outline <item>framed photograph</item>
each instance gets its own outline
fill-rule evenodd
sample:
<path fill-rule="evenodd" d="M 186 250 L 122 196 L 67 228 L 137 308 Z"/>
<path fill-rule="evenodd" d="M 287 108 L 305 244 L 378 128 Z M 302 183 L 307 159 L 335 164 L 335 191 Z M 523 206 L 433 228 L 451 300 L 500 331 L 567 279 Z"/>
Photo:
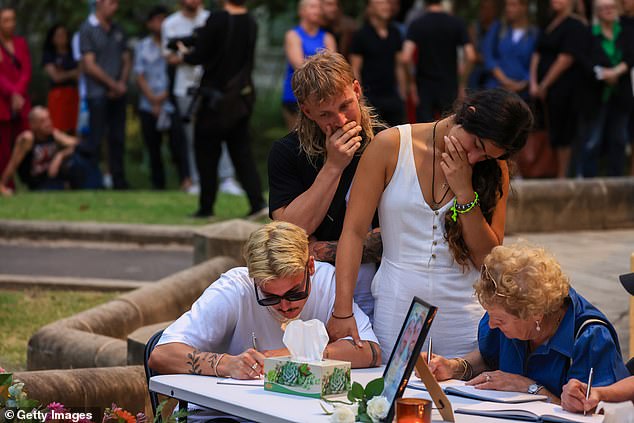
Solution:
<path fill-rule="evenodd" d="M 414 297 L 384 372 L 383 377 L 385 383 L 383 394 L 391 405 L 386 421 L 391 422 L 394 417 L 396 400 L 402 396 L 420 353 L 421 349 L 437 311 L 437 307 L 430 305 L 419 298 Z"/>

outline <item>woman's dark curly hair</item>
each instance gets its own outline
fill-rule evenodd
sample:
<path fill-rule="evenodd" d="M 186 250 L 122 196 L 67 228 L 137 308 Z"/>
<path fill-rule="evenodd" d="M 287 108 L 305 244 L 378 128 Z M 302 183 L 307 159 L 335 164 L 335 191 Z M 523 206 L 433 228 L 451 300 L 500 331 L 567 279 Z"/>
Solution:
<path fill-rule="evenodd" d="M 518 95 L 503 89 L 498 88 L 475 92 L 466 98 L 454 108 L 454 123 L 462 126 L 465 131 L 481 138 L 492 141 L 494 145 L 507 151 L 500 160 L 505 160 L 522 149 L 526 142 L 528 134 L 533 126 L 533 117 L 530 108 Z M 502 178 L 502 172 L 498 161 L 494 159 L 479 161 L 473 166 L 472 181 L 473 187 L 479 196 L 480 208 L 486 220 L 490 225 L 496 205 L 503 193 Z M 445 218 L 445 236 L 452 254 L 457 263 L 467 267 L 470 257 L 470 252 L 463 238 L 460 220 L 454 222 L 451 218 L 451 213 L 446 213 Z"/>

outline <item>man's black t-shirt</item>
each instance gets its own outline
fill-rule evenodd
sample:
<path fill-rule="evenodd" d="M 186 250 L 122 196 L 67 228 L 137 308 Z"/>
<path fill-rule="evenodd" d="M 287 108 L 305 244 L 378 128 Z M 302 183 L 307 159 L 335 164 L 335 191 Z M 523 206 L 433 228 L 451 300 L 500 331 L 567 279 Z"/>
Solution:
<path fill-rule="evenodd" d="M 253 64 L 257 26 L 256 22 L 248 13 L 232 15 L 224 11 L 219 11 L 211 14 L 203 27 L 198 28 L 195 32 L 196 36 L 196 42 L 192 53 L 185 56 L 185 61 L 190 64 L 204 64 L 204 74 L 200 85 L 218 87 L 224 84 L 248 64 Z M 231 34 L 227 45 L 227 38 Z"/>
<path fill-rule="evenodd" d="M 406 38 L 416 44 L 418 48 L 417 79 L 419 83 L 425 81 L 432 83 L 437 87 L 453 91 L 457 90 L 457 48 L 470 42 L 468 33 L 465 24 L 461 19 L 443 12 L 427 12 L 422 16 L 416 19 L 410 24 Z"/>
<path fill-rule="evenodd" d="M 273 144 L 268 159 L 269 189 L 269 211 L 274 211 L 289 204 L 312 186 L 323 164 L 323 159 L 317 160 L 316 167 L 311 164 L 306 155 L 301 149 L 297 133 L 294 131 Z M 320 241 L 331 241 L 338 240 L 341 234 L 346 210 L 346 196 L 350 187 L 361 155 L 356 154 L 341 176 L 335 195 L 324 219 L 313 234 Z"/>
<path fill-rule="evenodd" d="M 361 77 L 365 95 L 370 97 L 379 96 L 390 96 L 396 94 L 396 83 L 395 68 L 396 54 L 401 50 L 403 41 L 400 31 L 394 24 L 390 23 L 388 27 L 388 36 L 382 39 L 370 23 L 366 22 L 359 31 L 354 34 L 349 54 L 362 56 L 363 60 L 361 72 Z"/>

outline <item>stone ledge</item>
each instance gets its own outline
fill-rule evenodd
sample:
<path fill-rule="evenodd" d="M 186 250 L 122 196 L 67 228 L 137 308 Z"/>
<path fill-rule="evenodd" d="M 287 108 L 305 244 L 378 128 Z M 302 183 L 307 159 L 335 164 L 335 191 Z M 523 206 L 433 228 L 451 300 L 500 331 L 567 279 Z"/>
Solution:
<path fill-rule="evenodd" d="M 114 291 L 129 291 L 143 287 L 154 282 L 146 282 L 127 280 L 104 279 L 92 278 L 60 277 L 53 277 L 33 275 L 0 274 L 0 288 L 5 289 L 17 289 L 21 290 L 29 288 L 37 288 L 51 290 L 97 291 L 105 292 Z"/>
<path fill-rule="evenodd" d="M 67 240 L 90 241 L 142 244 L 167 244 L 192 245 L 193 232 L 198 227 L 183 225 L 117 224 L 111 223 L 81 222 L 37 221 L 11 220 L 0 220 L 0 238 L 12 239 L 18 238 L 54 240 Z"/>
<path fill-rule="evenodd" d="M 150 284 L 131 292 L 124 294 L 109 302 L 45 326 L 37 331 L 29 340 L 27 351 L 27 369 L 32 370 L 122 366 L 127 365 L 127 336 L 142 326 L 177 318 L 191 307 L 193 302 L 220 274 L 237 265 L 236 260 L 228 257 L 218 257 Z"/>
<path fill-rule="evenodd" d="M 513 180 L 507 210 L 506 233 L 531 232 L 539 232 L 617 229 L 634 228 L 634 177 L 624 177 L 620 178 L 601 178 L 577 180 Z"/>

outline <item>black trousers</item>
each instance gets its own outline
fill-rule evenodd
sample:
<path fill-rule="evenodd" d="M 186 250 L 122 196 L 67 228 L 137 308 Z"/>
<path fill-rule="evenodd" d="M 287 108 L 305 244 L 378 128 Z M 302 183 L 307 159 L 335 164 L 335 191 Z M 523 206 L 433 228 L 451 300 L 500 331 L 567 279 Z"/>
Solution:
<path fill-rule="evenodd" d="M 197 169 L 199 173 L 200 183 L 199 212 L 206 214 L 212 214 L 218 188 L 218 165 L 221 153 L 221 142 L 226 141 L 231 160 L 234 166 L 238 180 L 246 192 L 251 208 L 251 212 L 258 211 L 266 206 L 262 194 L 260 180 L 250 146 L 250 137 L 247 117 L 230 129 L 220 130 L 207 124 L 203 114 L 199 114 L 196 121 L 194 143 Z"/>
<path fill-rule="evenodd" d="M 166 185 L 165 174 L 161 152 L 163 133 L 156 129 L 157 118 L 150 112 L 139 110 L 139 114 L 144 142 L 148 150 L 150 163 L 151 179 L 152 185 L 154 189 L 165 189 Z M 176 167 L 180 182 L 190 177 L 186 147 L 186 141 L 180 117 L 173 113 L 171 116 L 171 125 L 167 134 L 169 139 L 169 145 L 172 161 Z"/>
<path fill-rule="evenodd" d="M 87 101 L 90 114 L 90 131 L 89 135 L 82 143 L 79 147 L 80 151 L 89 156 L 96 166 L 99 162 L 101 143 L 104 137 L 107 137 L 108 152 L 108 168 L 112 175 L 114 188 L 116 189 L 127 188 L 128 184 L 125 177 L 124 160 L 126 108 L 126 97 L 125 96 L 115 99 L 111 99 L 106 97 L 96 98 L 89 98 Z"/>

